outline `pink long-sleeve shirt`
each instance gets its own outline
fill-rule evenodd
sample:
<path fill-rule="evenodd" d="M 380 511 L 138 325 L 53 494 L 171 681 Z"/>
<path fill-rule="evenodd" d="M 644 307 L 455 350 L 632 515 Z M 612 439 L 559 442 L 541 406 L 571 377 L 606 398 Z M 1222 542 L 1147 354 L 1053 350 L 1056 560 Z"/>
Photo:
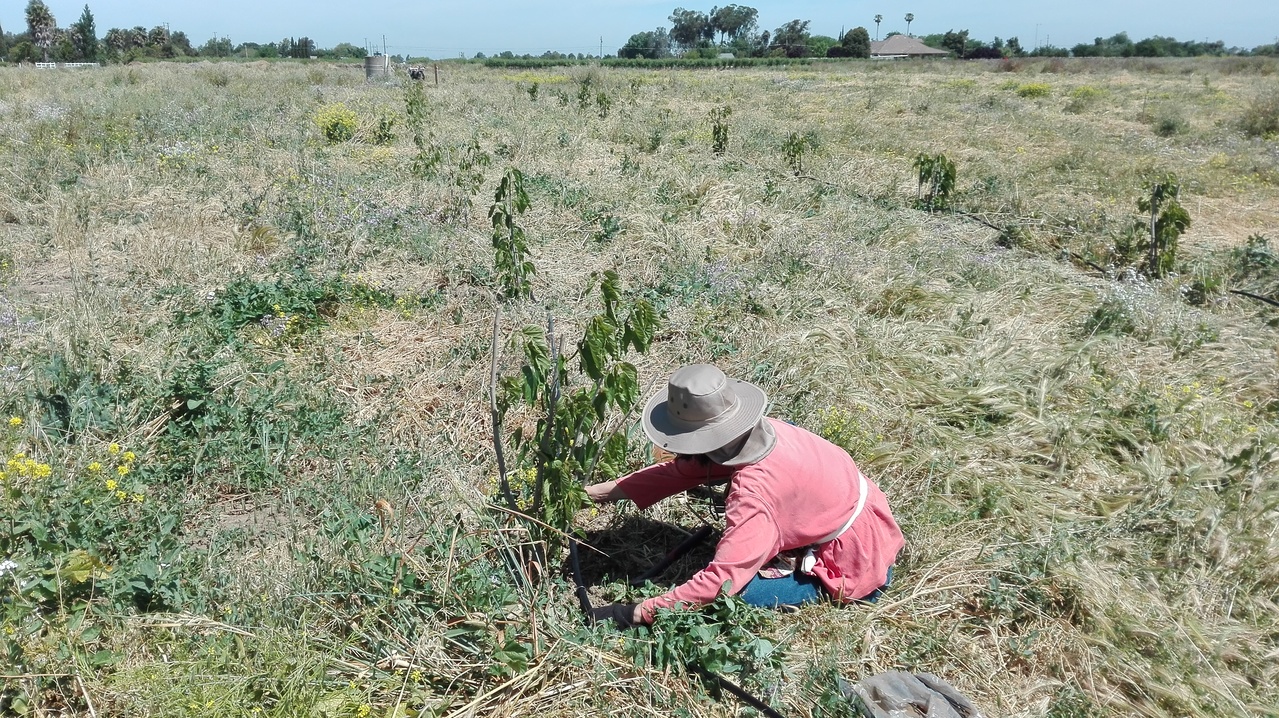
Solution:
<path fill-rule="evenodd" d="M 680 459 L 645 468 L 618 480 L 619 489 L 642 510 L 671 495 L 715 480 L 732 477 L 726 500 L 726 528 L 710 564 L 683 584 L 640 605 L 644 621 L 651 622 L 655 610 L 683 604 L 697 606 L 713 601 L 726 581 L 731 581 L 730 593 L 737 595 L 762 567 L 780 552 L 812 545 L 840 529 L 855 511 L 860 494 L 859 469 L 844 450 L 807 430 L 769 418 L 777 437 L 776 445 L 765 458 L 753 464 L 731 467 Z M 868 494 L 861 514 L 847 531 L 818 549 L 813 573 L 831 597 L 845 602 L 864 597 L 884 584 L 888 570 L 904 545 L 904 538 L 889 509 L 885 495 L 873 482 L 866 480 Z"/>

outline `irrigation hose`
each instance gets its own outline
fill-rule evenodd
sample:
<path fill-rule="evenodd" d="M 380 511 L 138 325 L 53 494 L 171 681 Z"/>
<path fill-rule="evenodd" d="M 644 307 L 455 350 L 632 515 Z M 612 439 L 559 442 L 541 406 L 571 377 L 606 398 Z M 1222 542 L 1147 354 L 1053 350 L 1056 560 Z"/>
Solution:
<path fill-rule="evenodd" d="M 757 697 L 722 676 L 691 663 L 685 666 L 690 671 L 715 684 L 721 689 L 730 693 L 740 700 L 769 718 L 785 718 L 780 713 Z M 577 597 L 584 614 L 588 614 L 592 607 L 581 572 L 577 541 L 569 539 L 569 558 Z M 710 526 L 705 526 L 683 542 L 655 567 L 661 570 L 649 569 L 646 574 L 655 575 L 703 540 L 710 532 Z"/>

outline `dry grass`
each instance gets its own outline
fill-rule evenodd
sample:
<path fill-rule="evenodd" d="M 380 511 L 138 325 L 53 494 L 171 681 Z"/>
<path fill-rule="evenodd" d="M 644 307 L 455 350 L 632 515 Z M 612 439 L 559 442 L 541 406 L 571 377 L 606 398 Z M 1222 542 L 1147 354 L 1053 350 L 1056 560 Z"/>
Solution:
<path fill-rule="evenodd" d="M 217 379 L 243 400 L 264 365 L 280 360 L 291 384 L 324 392 L 371 444 L 340 435 L 313 437 L 276 456 L 276 485 L 204 491 L 211 478 L 191 475 L 190 541 L 227 550 L 200 575 L 221 587 L 203 615 L 129 620 L 114 645 L 137 646 L 118 667 L 86 682 L 96 702 L 126 712 L 236 714 L 253 693 L 237 659 L 261 667 L 295 649 L 294 671 L 279 674 L 278 714 L 369 706 L 387 716 L 400 699 L 449 715 L 735 714 L 684 677 L 634 665 L 609 638 L 578 633 L 571 594 L 558 579 L 521 593 L 491 627 L 539 644 L 537 660 L 512 676 L 482 680 L 485 658 L 463 655 L 443 635 L 465 616 L 468 597 L 456 592 L 413 628 L 324 591 L 299 551 L 324 537 L 325 523 L 384 498 L 396 507 L 394 541 L 425 564 L 413 570 L 443 586 L 509 541 L 480 511 L 493 472 L 486 403 L 492 267 L 485 211 L 498 174 L 509 164 L 527 175 L 534 208 L 522 221 L 533 243 L 538 306 L 506 312 L 504 331 L 553 316 L 567 338 L 595 311 L 589 275 L 612 268 L 664 311 L 660 340 L 637 367 L 646 388 L 686 361 L 710 361 L 767 387 L 776 415 L 820 431 L 832 407 L 851 411 L 862 463 L 886 491 L 909 539 L 892 591 L 874 608 L 813 607 L 769 622 L 791 673 L 773 688 L 784 714 L 814 715 L 805 667 L 831 661 L 849 678 L 901 667 L 939 673 L 995 715 L 1045 716 L 1067 686 L 1118 716 L 1267 716 L 1279 701 L 1279 646 L 1276 637 L 1276 337 L 1271 315 L 1240 298 L 1201 310 L 1180 301 L 1177 279 L 1149 286 L 1101 279 L 1051 254 L 996 247 L 996 232 L 962 217 L 913 211 L 915 154 L 943 152 L 959 165 L 959 204 L 1000 224 L 1017 217 L 1039 245 L 1078 251 L 1126 225 L 1146 174 L 1172 170 L 1182 176 L 1194 225 L 1181 244 L 1188 261 L 1257 233 L 1279 238 L 1279 157 L 1273 141 L 1245 139 L 1232 122 L 1274 79 L 1220 63 L 1109 63 L 1027 64 L 1014 74 L 980 63 L 820 66 L 802 71 L 650 72 L 575 68 L 529 101 L 526 76 L 459 65 L 428 91 L 431 133 L 447 149 L 475 138 L 494 161 L 469 211 L 449 213 L 460 193 L 445 181 L 412 179 L 407 129 L 391 147 L 323 144 L 311 119 L 317 107 L 342 101 L 366 118 L 385 108 L 404 111 L 399 86 L 364 86 L 353 68 L 283 65 L 143 66 L 79 73 L 0 72 L 0 118 L 15 130 L 0 142 L 10 176 L 0 194 L 0 254 L 14 265 L 2 309 L 36 323 L 5 330 L 0 352 L 30 382 L 50 355 L 76 356 L 107 378 L 127 371 L 163 386 L 181 363 L 191 334 L 172 318 L 237 277 L 272 278 L 302 241 L 287 214 L 298 207 L 318 219 L 320 251 L 310 266 L 432 301 L 410 307 L 341 307 L 325 328 L 286 343 L 245 332 L 246 346 L 221 353 Z M 145 401 L 118 407 L 121 435 L 157 443 L 168 414 Z M 802 179 L 789 176 L 779 147 L 793 130 L 817 138 Z M 614 102 L 607 118 L 576 110 L 576 85 L 586 76 Z M 709 111 L 732 106 L 730 153 L 710 154 Z M 1098 330 L 1089 320 L 1109 297 L 1130 314 L 1128 331 Z M 708 514 L 697 501 L 661 508 L 654 518 L 687 526 Z M 335 538 L 313 553 L 340 567 L 356 549 Z M 5 408 L 34 412 L 22 383 L 5 381 Z M 593 531 L 626 525 L 629 508 L 583 520 Z M 1153 120 L 1175 105 L 1185 128 L 1161 138 Z M 1047 98 L 1021 98 L 1009 83 L 1047 82 Z M 389 232 L 364 221 L 384 211 L 401 218 Z M 615 237 L 600 237 L 602 215 L 620 223 Z M 431 674 L 429 690 L 409 685 L 415 669 Z M 1066 110 L 1085 85 L 1100 94 Z M 189 663 L 173 666 L 163 656 L 179 647 Z"/>

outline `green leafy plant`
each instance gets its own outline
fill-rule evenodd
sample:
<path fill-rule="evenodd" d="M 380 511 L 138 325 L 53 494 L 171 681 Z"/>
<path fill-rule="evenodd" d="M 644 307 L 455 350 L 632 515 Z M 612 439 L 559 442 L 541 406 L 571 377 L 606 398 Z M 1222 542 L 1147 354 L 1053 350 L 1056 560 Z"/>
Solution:
<path fill-rule="evenodd" d="M 803 162 L 804 156 L 816 148 L 816 140 L 809 134 L 802 134 L 792 131 L 782 145 L 782 151 L 785 162 L 791 169 L 794 175 L 799 177 L 803 172 Z"/>
<path fill-rule="evenodd" d="M 595 102 L 598 116 L 602 119 L 607 118 L 612 106 L 612 100 L 605 92 L 601 91 L 595 95 Z"/>
<path fill-rule="evenodd" d="M 383 146 L 393 144 L 396 137 L 394 130 L 396 122 L 396 117 L 388 112 L 384 112 L 377 117 L 375 125 L 372 132 L 372 140 L 374 144 Z"/>
<path fill-rule="evenodd" d="M 535 102 L 537 101 L 539 94 L 539 83 L 535 81 L 531 83 L 527 90 L 530 101 Z"/>
<path fill-rule="evenodd" d="M 678 668 L 694 666 L 716 674 L 751 676 L 766 675 L 780 668 L 781 656 L 773 642 L 756 634 L 764 625 L 768 614 L 722 591 L 719 597 L 697 611 L 684 609 L 658 610 L 652 629 L 649 659 L 655 666 L 663 668 Z"/>
<path fill-rule="evenodd" d="M 147 462 L 125 446 L 96 442 L 73 453 L 57 451 L 57 445 L 40 447 L 39 435 L 14 416 L 0 430 L 0 517 L 5 516 L 0 541 L 0 659 L 11 673 L 31 673 L 34 680 L 16 684 L 0 682 L 0 705 L 7 714 L 24 714 L 24 708 L 44 690 L 55 690 L 68 664 L 104 668 L 123 658 L 102 640 L 102 630 L 110 614 L 155 610 L 178 610 L 190 604 L 191 595 L 183 588 L 181 550 L 177 535 L 182 518 L 181 505 L 153 498 Z"/>
<path fill-rule="evenodd" d="M 1178 113 L 1172 110 L 1166 110 L 1154 119 L 1153 128 L 1155 134 L 1161 137 L 1171 137 L 1184 132 L 1187 128 L 1187 124 L 1184 118 Z"/>
<path fill-rule="evenodd" d="M 861 698 L 854 694 L 848 695 L 844 692 L 851 687 L 839 673 L 839 665 L 837 661 L 830 660 L 819 663 L 809 664 L 805 672 L 805 682 L 810 688 L 807 692 L 813 701 L 812 718 L 862 718 L 867 715 Z"/>
<path fill-rule="evenodd" d="M 1074 88 L 1069 94 L 1069 101 L 1065 107 L 1065 111 L 1074 114 L 1080 114 L 1092 108 L 1108 94 L 1105 90 L 1087 85 Z"/>
<path fill-rule="evenodd" d="M 1270 92 L 1259 96 L 1248 105 L 1238 119 L 1237 123 L 1239 128 L 1249 137 L 1271 138 L 1279 134 L 1279 93 Z"/>
<path fill-rule="evenodd" d="M 407 123 L 416 152 L 410 166 L 411 173 L 419 179 L 427 179 L 436 175 L 443 160 L 442 153 L 426 129 L 427 107 L 423 82 L 407 82 L 405 86 L 405 96 Z"/>
<path fill-rule="evenodd" d="M 1017 86 L 1015 91 L 1020 97 L 1031 99 L 1036 99 L 1046 97 L 1051 94 L 1051 86 L 1045 83 L 1025 83 Z"/>
<path fill-rule="evenodd" d="M 1271 247 L 1267 238 L 1259 233 L 1248 237 L 1244 246 L 1235 248 L 1230 251 L 1228 261 L 1228 270 L 1231 281 L 1253 292 L 1271 295 L 1279 292 L 1279 253 Z"/>
<path fill-rule="evenodd" d="M 507 299 L 530 298 L 532 293 L 532 278 L 537 271 L 528 256 L 529 251 L 524 230 L 517 222 L 519 216 L 529 209 L 530 203 L 524 184 L 524 176 L 518 169 L 509 168 L 499 183 L 489 213 L 493 229 L 492 240 L 495 268 L 503 294 Z"/>
<path fill-rule="evenodd" d="M 1144 226 L 1145 232 L 1137 248 L 1146 254 L 1139 269 L 1147 276 L 1157 278 L 1164 276 L 1175 267 L 1178 238 L 1190 227 L 1191 221 L 1190 215 L 1179 202 L 1180 184 L 1175 174 L 1169 174 L 1146 183 L 1147 194 L 1142 196 L 1137 202 L 1138 210 L 1148 215 L 1148 219 L 1135 225 L 1134 229 Z"/>
<path fill-rule="evenodd" d="M 915 159 L 913 165 L 917 172 L 917 185 L 916 206 L 922 209 L 933 210 L 945 209 L 949 205 L 956 185 L 956 168 L 953 162 L 943 154 L 931 156 L 921 153 Z"/>
<path fill-rule="evenodd" d="M 729 131 L 728 118 L 732 112 L 731 106 L 721 106 L 711 110 L 710 117 L 712 124 L 712 150 L 715 155 L 722 155 L 727 151 L 729 140 Z"/>
<path fill-rule="evenodd" d="M 611 213 L 602 213 L 597 218 L 599 229 L 591 236 L 595 241 L 603 243 L 609 242 L 615 239 L 621 232 L 623 228 L 621 220 Z"/>
<path fill-rule="evenodd" d="M 343 103 L 336 103 L 321 108 L 315 116 L 315 121 L 325 139 L 331 144 L 346 142 L 354 136 L 358 120 L 356 113 Z"/>
<path fill-rule="evenodd" d="M 625 359 L 630 351 L 646 353 L 658 327 L 658 316 L 647 300 L 624 301 L 617 272 L 607 271 L 598 285 L 604 310 L 587 321 L 574 358 L 560 353 L 561 341 L 552 327 L 527 326 L 518 336 L 523 362 L 519 374 L 501 378 L 501 397 L 496 407 L 495 424 L 500 427 L 513 407 L 522 405 L 537 418 L 533 430 L 516 429 L 510 440 L 516 456 L 512 472 L 499 465 L 499 482 L 504 498 L 513 509 L 521 509 L 559 532 L 569 532 L 574 513 L 587 504 L 586 481 L 613 479 L 627 468 L 628 434 L 610 417 L 626 417 L 640 400 L 637 368 Z M 552 547 L 558 544 L 558 534 L 537 532 Z M 508 474 L 524 476 L 521 487 L 509 480 Z M 572 371 L 572 359 L 576 359 L 580 373 Z"/>
<path fill-rule="evenodd" d="M 477 193 L 483 184 L 484 176 L 484 170 L 490 166 L 492 161 L 491 157 L 480 145 L 478 139 L 473 137 L 470 141 L 461 147 L 458 153 L 458 160 L 452 177 L 454 186 L 462 192 L 460 203 L 464 209 L 469 210 L 471 203 L 471 196 Z"/>
<path fill-rule="evenodd" d="M 331 318 L 339 306 L 345 304 L 357 307 L 389 307 L 395 305 L 395 295 L 383 289 L 342 275 L 318 277 L 305 268 L 299 268 L 266 281 L 242 276 L 234 280 L 221 290 L 213 293 L 211 301 L 202 309 L 178 315 L 180 320 L 189 320 L 199 316 L 208 317 L 215 332 L 228 341 L 243 327 L 255 325 L 272 338 L 285 338 L 299 334 Z"/>

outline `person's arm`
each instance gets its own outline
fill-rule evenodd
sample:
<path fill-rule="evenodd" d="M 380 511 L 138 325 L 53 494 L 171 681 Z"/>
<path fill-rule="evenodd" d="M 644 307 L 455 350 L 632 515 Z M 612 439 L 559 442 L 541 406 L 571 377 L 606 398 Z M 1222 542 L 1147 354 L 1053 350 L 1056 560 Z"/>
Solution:
<path fill-rule="evenodd" d="M 634 501 L 640 509 L 645 509 L 663 499 L 718 479 L 731 477 L 733 468 L 712 464 L 705 464 L 689 459 L 676 459 L 642 469 L 616 481 L 616 485 L 624 497 Z"/>
<path fill-rule="evenodd" d="M 609 481 L 587 486 L 586 489 L 588 496 L 594 503 L 607 503 L 630 498 L 619 488 L 617 481 Z"/>
<path fill-rule="evenodd" d="M 726 511 L 726 528 L 710 564 L 683 584 L 660 596 L 646 600 L 637 607 L 634 617 L 637 623 L 651 623 L 657 608 L 671 608 L 679 606 L 697 607 L 714 601 L 726 581 L 731 582 L 730 594 L 739 594 L 762 566 L 777 553 L 780 542 L 779 531 L 767 505 L 757 497 L 750 495 L 738 495 L 730 498 Z"/>

